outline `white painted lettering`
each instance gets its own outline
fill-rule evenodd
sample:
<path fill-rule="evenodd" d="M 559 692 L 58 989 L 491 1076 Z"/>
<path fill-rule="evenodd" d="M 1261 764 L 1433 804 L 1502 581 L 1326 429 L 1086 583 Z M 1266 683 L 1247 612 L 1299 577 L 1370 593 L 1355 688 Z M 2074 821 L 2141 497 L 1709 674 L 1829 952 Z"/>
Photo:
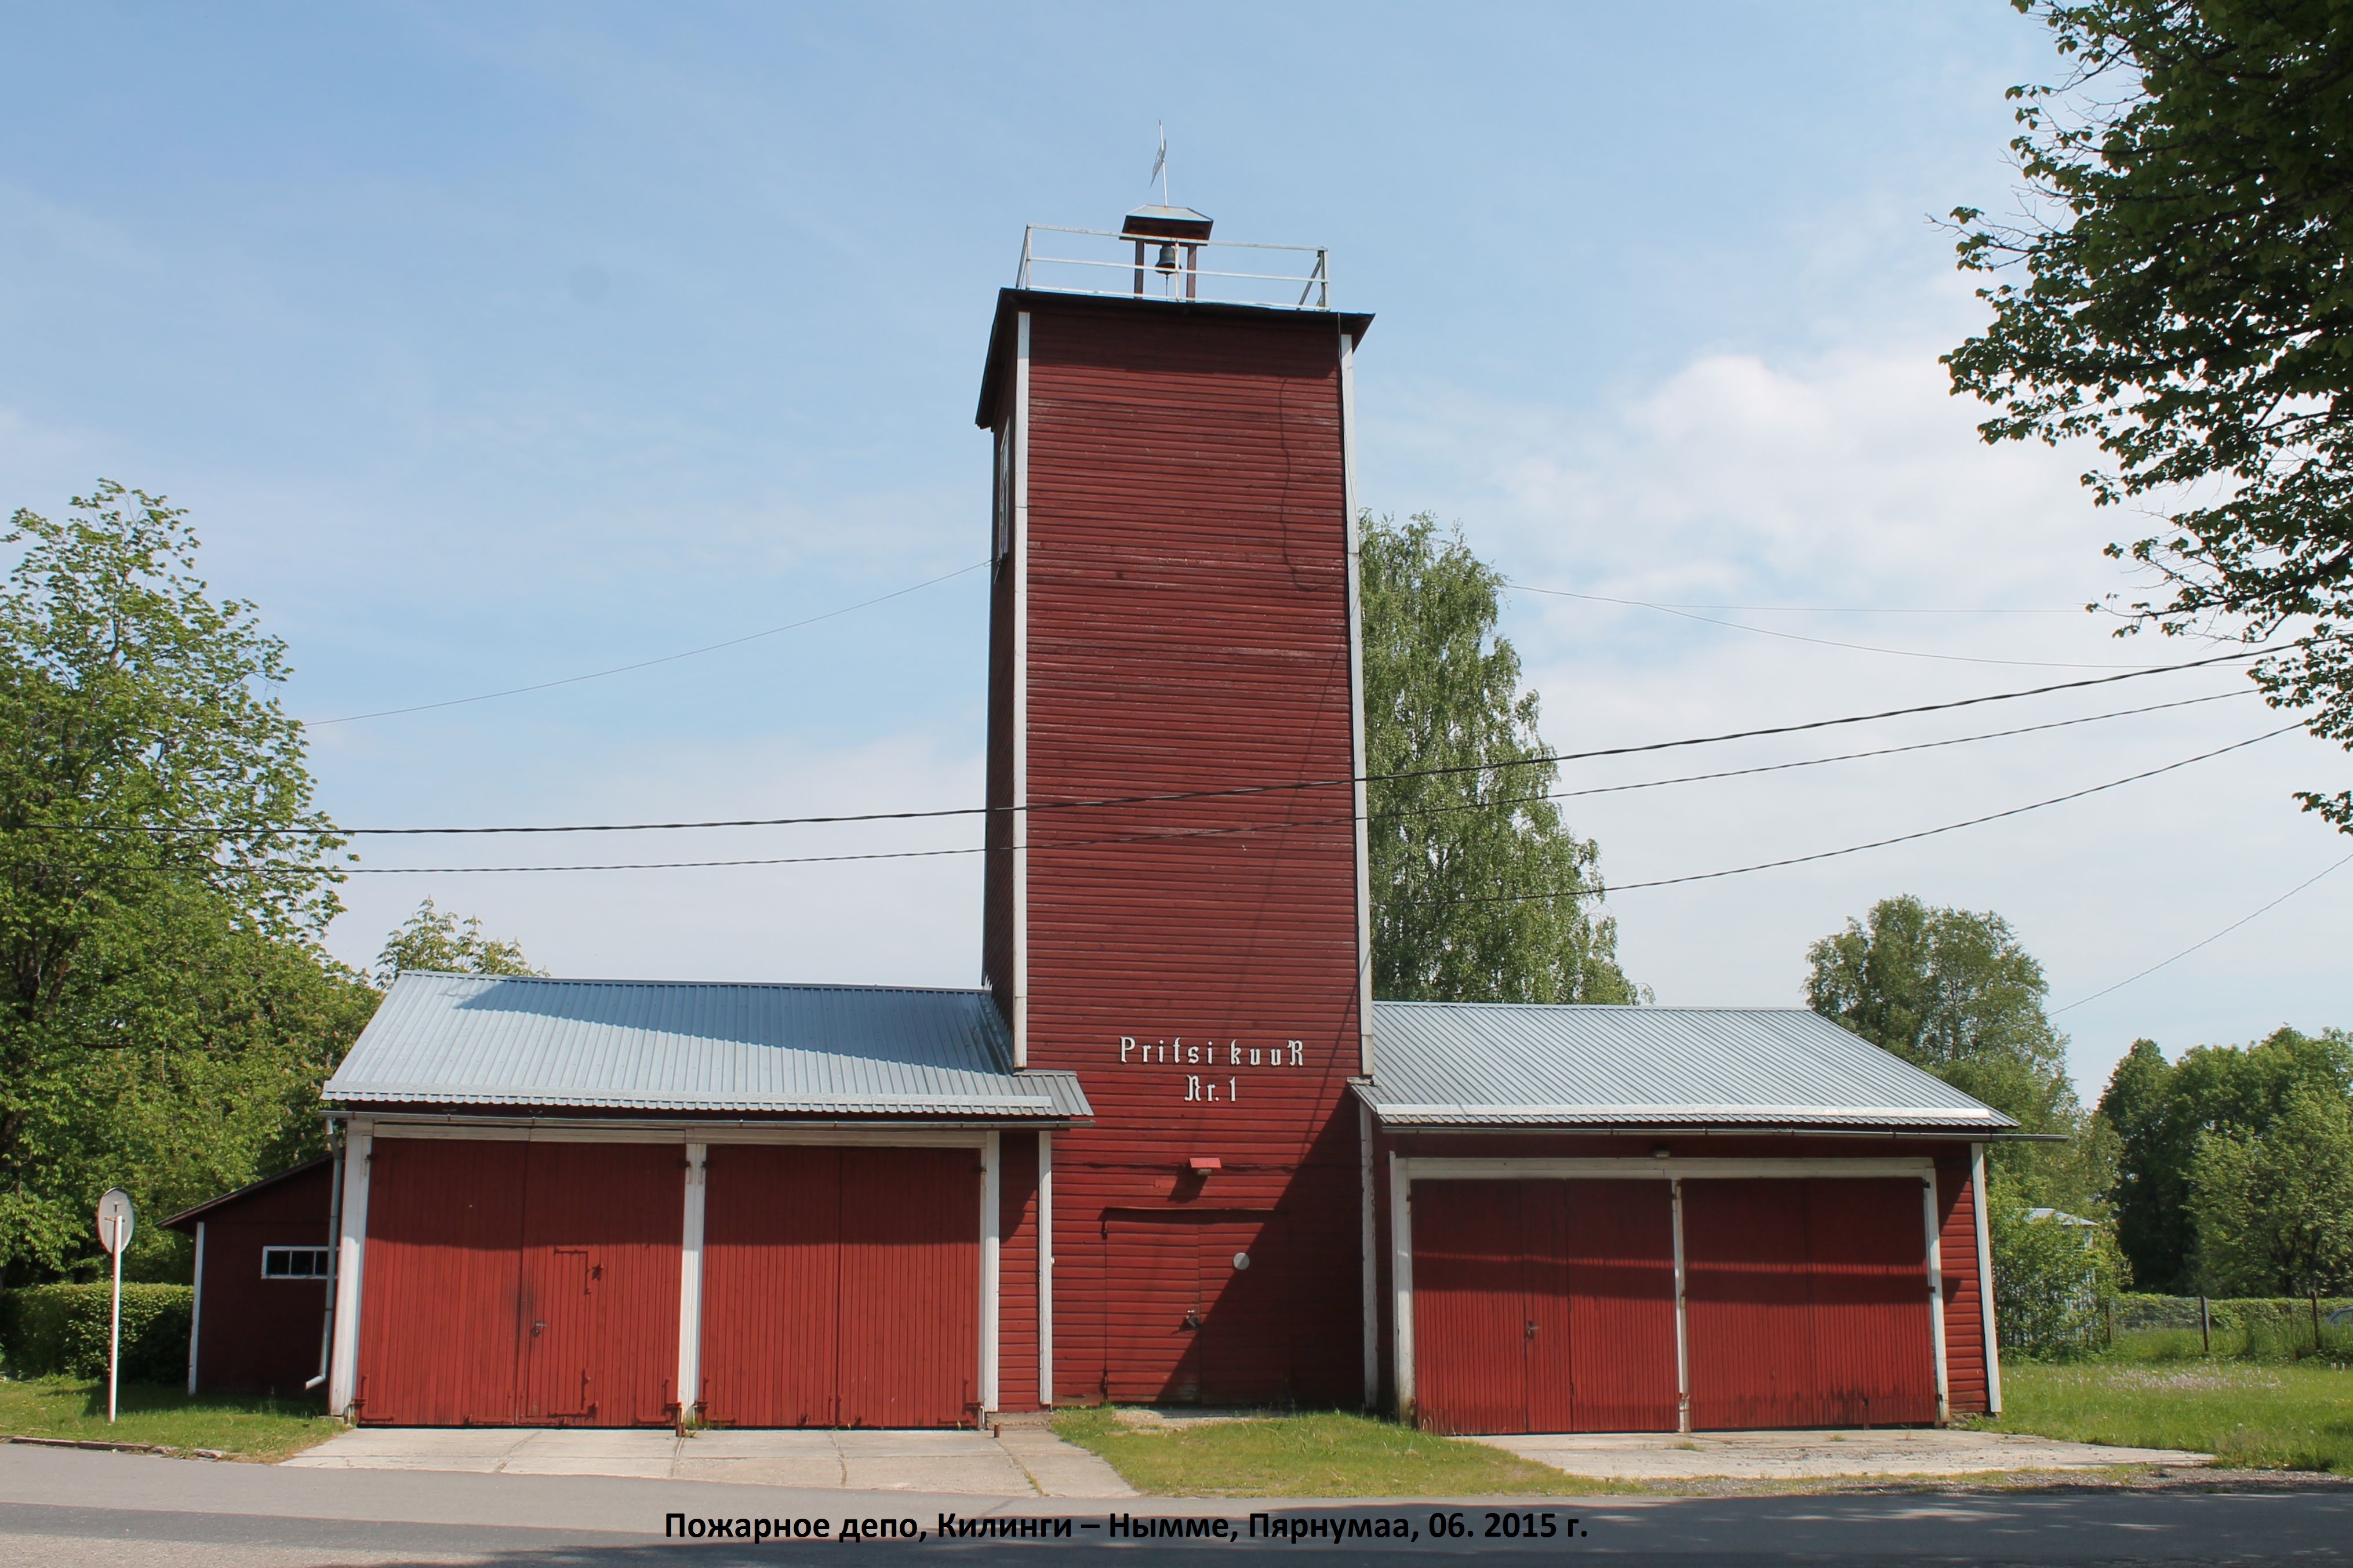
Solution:
<path fill-rule="evenodd" d="M 1201 1081 L 1198 1075 L 1187 1075 L 1187 1089 L 1185 1097 L 1187 1101 L 1201 1100 Z"/>
<path fill-rule="evenodd" d="M 1128 1061 L 1130 1053 L 1136 1048 L 1136 1042 L 1134 1037 L 1122 1037 L 1120 1040 L 1120 1058 L 1123 1063 Z"/>
<path fill-rule="evenodd" d="M 1257 1047 L 1251 1047 L 1249 1053 L 1249 1065 L 1256 1066 L 1260 1065 L 1261 1055 L 1261 1049 Z"/>
<path fill-rule="evenodd" d="M 1294 1040 L 1287 1041 L 1290 1057 L 1290 1066 L 1303 1066 L 1303 1041 Z"/>

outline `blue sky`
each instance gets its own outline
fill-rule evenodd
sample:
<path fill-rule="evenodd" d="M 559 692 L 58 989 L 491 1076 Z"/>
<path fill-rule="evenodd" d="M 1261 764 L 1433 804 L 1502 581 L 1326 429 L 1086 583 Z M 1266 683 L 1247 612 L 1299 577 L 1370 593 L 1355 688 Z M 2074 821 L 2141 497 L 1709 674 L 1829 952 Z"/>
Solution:
<path fill-rule="evenodd" d="M 2040 33 L 1995 0 L 1876 5 L 959 7 L 295 6 L 17 8 L 0 70 L 0 503 L 52 510 L 102 473 L 193 508 L 216 586 L 256 600 L 297 655 L 290 707 L 320 721 L 562 678 L 818 616 L 974 564 L 986 552 L 987 452 L 970 418 L 990 310 L 1029 222 L 1106 226 L 1145 195 L 1155 121 L 1168 122 L 1174 198 L 1213 214 L 1221 237 L 1331 246 L 1338 303 L 1379 316 L 1359 365 L 1364 499 L 1378 510 L 1437 510 L 1519 582 L 1623 598 L 1770 608 L 1703 613 L 1762 631 L 1533 593 L 1514 595 L 1509 622 L 1562 748 L 1651 740 L 2006 689 L 2194 650 L 2120 646 L 2070 607 L 2128 584 L 2098 551 L 2122 527 L 2076 491 L 2080 454 L 1983 449 L 1934 363 L 1978 317 L 1927 214 L 2008 201 L 2006 86 L 2048 70 Z M 978 793 L 982 583 L 975 574 L 736 648 L 528 696 L 317 729 L 322 800 L 352 825 L 623 820 L 965 804 Z M 2353 848 L 2293 809 L 2289 789 L 2346 782 L 2343 755 L 2294 735 L 2067 805 L 1862 856 L 1613 898 L 1628 966 L 1665 1002 L 1795 1002 L 1807 943 L 1893 891 L 2002 911 L 2048 965 L 2056 1005 L 2103 988 L 2237 920 Z M 558 973 L 969 984 L 977 973 L 977 866 L 955 857 L 818 868 L 354 879 L 331 945 L 362 962 L 420 896 L 475 913 Z M 2255 702 L 2237 699 L 1972 746 L 1572 802 L 1615 880 L 1679 876 L 1916 831 L 2175 762 L 2268 728 Z M 2342 948 L 2353 868 L 2177 965 L 2063 1016 L 2087 1091 L 2137 1034 L 2173 1047 L 2353 1019 Z M 754 857 L 954 846 L 950 826 L 368 847 L 371 866 Z M 1953 719 L 1872 727 L 1868 742 L 1717 749 L 1725 768 L 1952 736 L 2234 689 L 2227 677 L 2169 676 Z M 1641 763 L 1576 772 L 1581 788 L 1706 770 Z"/>

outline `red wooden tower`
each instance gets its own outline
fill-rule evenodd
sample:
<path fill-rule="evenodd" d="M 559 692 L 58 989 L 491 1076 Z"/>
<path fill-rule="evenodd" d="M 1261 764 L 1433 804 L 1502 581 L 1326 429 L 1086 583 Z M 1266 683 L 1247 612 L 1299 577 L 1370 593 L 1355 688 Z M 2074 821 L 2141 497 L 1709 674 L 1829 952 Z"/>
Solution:
<path fill-rule="evenodd" d="M 1181 207 L 1131 213 L 1122 235 L 1135 249 L 1062 289 L 1038 286 L 1047 260 L 1026 247 L 1022 286 L 1000 294 L 977 416 L 995 438 L 995 521 L 985 976 L 1013 1034 L 1017 1066 L 1083 1073 L 1097 1120 L 1050 1142 L 1050 1366 L 1040 1369 L 1041 1397 L 1077 1400 L 1354 1404 L 1362 1393 L 1359 1129 L 1346 1087 L 1369 1068 L 1361 704 L 1350 447 L 1351 358 L 1371 319 L 1330 310 L 1322 254 L 1292 282 L 1299 306 L 1222 303 L 1211 296 L 1262 285 L 1280 264 L 1255 248 L 1230 268 L 1204 265 L 1211 222 Z"/>

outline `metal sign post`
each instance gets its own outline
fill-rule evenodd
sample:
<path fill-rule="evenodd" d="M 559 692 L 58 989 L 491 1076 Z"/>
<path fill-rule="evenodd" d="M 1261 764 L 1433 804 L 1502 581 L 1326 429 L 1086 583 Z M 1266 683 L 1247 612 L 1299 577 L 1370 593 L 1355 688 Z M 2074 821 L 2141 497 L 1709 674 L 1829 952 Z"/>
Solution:
<path fill-rule="evenodd" d="M 131 1197 L 120 1188 L 110 1189 L 100 1199 L 97 1210 L 97 1229 L 101 1243 L 112 1256 L 112 1302 L 110 1344 L 109 1382 L 109 1423 L 116 1421 L 119 1383 L 122 1255 L 133 1232 L 135 1215 Z"/>

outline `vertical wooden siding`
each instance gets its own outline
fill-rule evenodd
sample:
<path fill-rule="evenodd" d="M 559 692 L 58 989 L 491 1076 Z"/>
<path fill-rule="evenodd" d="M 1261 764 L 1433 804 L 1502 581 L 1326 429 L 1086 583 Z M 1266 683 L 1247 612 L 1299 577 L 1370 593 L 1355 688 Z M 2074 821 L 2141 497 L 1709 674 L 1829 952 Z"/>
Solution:
<path fill-rule="evenodd" d="M 839 1152 L 830 1148 L 715 1145 L 707 1153 L 702 1357 L 703 1414 L 715 1423 L 751 1427 L 830 1426 L 836 1422 L 835 1362 L 839 1288 Z"/>
<path fill-rule="evenodd" d="M 378 1138 L 373 1145 L 359 1371 L 362 1419 L 370 1423 L 431 1426 L 533 1423 L 618 1426 L 668 1422 L 676 1367 L 682 1155 L 678 1145 L 570 1144 Z"/>
<path fill-rule="evenodd" d="M 1418 1422 L 1428 1429 L 1448 1434 L 1525 1432 L 1530 1430 L 1525 1366 L 1525 1290 L 1518 1182 L 1448 1182 L 1422 1184 L 1412 1193 L 1415 1360 Z"/>
<path fill-rule="evenodd" d="M 1417 1417 L 1424 1427 L 1448 1433 L 1672 1430 L 1677 1420 L 1672 1220 L 1665 1184 L 1658 1182 L 1529 1180 L 1418 1183 L 1413 1195 Z"/>
<path fill-rule="evenodd" d="M 1061 1135 L 1057 1146 L 1057 1377 L 1063 1398 L 1102 1398 L 1118 1377 L 1104 1334 L 1154 1303 L 1121 1297 L 1149 1291 L 1143 1228 L 1103 1226 L 1108 1209 L 1278 1209 L 1287 1221 L 1261 1258 L 1293 1321 L 1319 1325 L 1299 1352 L 1299 1398 L 1353 1403 L 1357 1391 L 1354 1118 L 1335 1115 L 1358 1059 L 1349 637 L 1336 331 L 1333 321 L 1275 315 L 1249 320 L 1033 296 L 1029 512 L 1029 1065 L 1083 1072 L 1097 1122 Z M 1056 811 L 1058 802 L 1262 786 L 1268 793 Z M 992 781 L 1011 710 L 1001 695 L 992 699 Z M 1223 1168 L 1202 1183 L 1183 1174 L 1191 1155 L 1219 1157 Z M 1123 1036 L 1155 1048 L 1120 1061 Z M 1176 1373 L 1139 1365 L 1139 1380 Z"/>
<path fill-rule="evenodd" d="M 1585 1432 L 1672 1430 L 1678 1423 L 1674 1330 L 1673 1240 L 1671 1194 L 1662 1181 L 1553 1183 L 1566 1204 L 1564 1239 L 1567 1332 L 1557 1340 L 1569 1355 L 1567 1430 Z"/>
<path fill-rule="evenodd" d="M 377 1139 L 372 1146 L 357 1384 L 360 1419 L 365 1422 L 413 1426 L 502 1425 L 515 1422 L 519 1269 L 523 1225 L 524 1143 Z"/>
<path fill-rule="evenodd" d="M 954 1149 L 715 1146 L 710 1151 L 705 1231 L 702 1363 L 704 1412 L 713 1421 L 742 1426 L 945 1426 L 969 1422 L 978 1384 L 978 1173 L 976 1151 Z"/>
<path fill-rule="evenodd" d="M 1703 1429 L 1934 1422 L 1936 1417 L 1920 1184 L 1909 1179 L 1684 1180 L 1684 1227 L 1693 1424 Z"/>
<path fill-rule="evenodd" d="M 1988 1409 L 1988 1387 L 1973 1192 L 1967 1156 L 1947 1156 L 1937 1159 L 1940 1263 L 1942 1271 L 1949 1406 L 1954 1415 L 1983 1413 Z"/>
<path fill-rule="evenodd" d="M 522 1259 L 525 1367 L 523 1419 L 607 1426 L 662 1426 L 675 1419 L 681 1244 L 685 1157 L 680 1145 L 538 1142 L 528 1144 Z M 531 1326 L 543 1321 L 549 1329 L 534 1336 Z"/>

